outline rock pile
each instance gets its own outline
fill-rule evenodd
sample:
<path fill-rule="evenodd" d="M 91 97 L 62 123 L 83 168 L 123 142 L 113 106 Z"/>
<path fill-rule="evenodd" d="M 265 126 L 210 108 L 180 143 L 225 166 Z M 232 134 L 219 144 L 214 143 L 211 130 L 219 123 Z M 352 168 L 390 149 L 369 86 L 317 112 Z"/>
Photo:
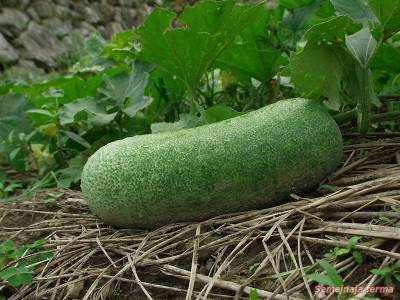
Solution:
<path fill-rule="evenodd" d="M 96 31 L 100 32 L 105 38 L 110 37 L 113 33 L 136 26 L 142 22 L 153 6 L 161 4 L 161 0 L 148 1 L 144 0 L 24 0 L 0 0 L 0 65 L 7 66 L 19 65 L 39 67 L 45 69 L 51 69 L 58 66 L 65 54 L 76 49 L 78 41 Z"/>

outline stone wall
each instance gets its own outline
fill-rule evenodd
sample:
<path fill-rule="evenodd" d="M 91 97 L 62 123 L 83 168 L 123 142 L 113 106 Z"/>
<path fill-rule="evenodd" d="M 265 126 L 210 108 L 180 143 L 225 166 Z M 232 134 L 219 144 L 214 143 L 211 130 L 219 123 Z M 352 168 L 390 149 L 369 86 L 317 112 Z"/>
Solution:
<path fill-rule="evenodd" d="M 142 22 L 153 6 L 160 5 L 161 0 L 148 1 L 144 0 L 0 0 L 0 71 L 6 67 L 20 65 L 24 67 L 36 67 L 47 70 L 57 67 L 69 52 L 76 50 L 76 46 L 83 38 L 96 31 L 100 32 L 105 38 L 110 37 L 113 33 L 136 26 Z"/>

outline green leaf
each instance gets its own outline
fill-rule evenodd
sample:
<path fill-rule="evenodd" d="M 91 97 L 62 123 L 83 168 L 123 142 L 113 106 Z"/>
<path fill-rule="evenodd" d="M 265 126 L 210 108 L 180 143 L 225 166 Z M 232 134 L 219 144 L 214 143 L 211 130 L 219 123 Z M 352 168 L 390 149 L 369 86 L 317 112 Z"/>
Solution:
<path fill-rule="evenodd" d="M 44 261 L 53 257 L 54 255 L 54 253 L 50 251 L 46 251 L 41 253 L 37 253 L 36 252 L 35 257 L 37 260 L 38 261 Z"/>
<path fill-rule="evenodd" d="M 250 300 L 258 300 L 259 298 L 258 294 L 256 289 L 252 289 L 249 295 Z"/>
<path fill-rule="evenodd" d="M 207 121 L 207 123 L 212 123 L 217 122 L 235 117 L 246 114 L 245 112 L 239 112 L 229 107 L 224 103 L 219 103 L 221 104 L 217 104 L 210 108 L 205 111 L 204 115 Z"/>
<path fill-rule="evenodd" d="M 392 272 L 392 268 L 389 266 L 384 266 L 383 268 L 377 269 L 371 269 L 370 272 L 377 275 L 384 276 L 385 276 L 391 273 Z"/>
<path fill-rule="evenodd" d="M 110 43 L 106 45 L 103 51 L 106 54 L 114 58 L 115 59 L 124 61 L 126 58 L 133 59 L 137 54 L 132 50 L 134 47 L 134 40 L 137 36 L 136 30 L 128 30 L 126 31 L 118 32 L 112 36 Z"/>
<path fill-rule="evenodd" d="M 85 53 L 86 54 L 94 58 L 98 58 L 103 50 L 107 43 L 101 35 L 100 33 L 96 32 L 92 33 L 89 37 L 85 39 L 84 47 Z"/>
<path fill-rule="evenodd" d="M 378 71 L 378 70 L 391 73 L 398 74 L 400 73 L 400 48 L 386 43 L 380 46 L 375 55 L 371 67 L 374 71 Z"/>
<path fill-rule="evenodd" d="M 341 286 L 343 285 L 343 281 L 342 277 L 338 274 L 334 267 L 328 262 L 325 260 L 318 260 L 318 264 L 326 271 L 329 277 L 332 281 L 334 284 L 334 286 Z"/>
<path fill-rule="evenodd" d="M 25 245 L 23 245 L 21 246 L 15 250 L 12 254 L 12 257 L 18 257 L 22 256 L 27 250 L 29 248 Z"/>
<path fill-rule="evenodd" d="M 333 185 L 325 184 L 321 184 L 320 187 L 321 189 L 325 189 L 332 192 L 335 192 L 339 190 L 339 187 Z"/>
<path fill-rule="evenodd" d="M 268 34 L 268 32 L 264 29 L 267 28 L 270 16 L 270 12 L 265 7 L 258 7 L 260 11 L 258 15 L 257 20 L 253 22 L 243 30 L 241 34 L 235 39 L 233 43 L 228 46 L 217 59 L 216 65 L 224 69 L 228 69 L 238 77 L 242 77 L 243 75 L 248 78 L 254 78 L 262 82 L 270 79 L 278 72 L 278 61 L 282 54 L 270 41 Z"/>
<path fill-rule="evenodd" d="M 65 188 L 69 187 L 73 184 L 78 183 L 81 178 L 81 176 L 82 170 L 76 168 L 72 168 L 68 167 L 70 168 L 66 168 L 59 170 L 58 174 L 57 185 L 60 188 Z"/>
<path fill-rule="evenodd" d="M 323 255 L 325 256 L 323 257 L 330 258 L 331 258 L 335 256 L 336 255 L 334 251 L 332 250 L 331 250 Z"/>
<path fill-rule="evenodd" d="M 400 208 L 399 208 L 394 205 L 393 206 L 392 204 L 391 209 L 399 215 L 400 215 Z"/>
<path fill-rule="evenodd" d="M 72 140 L 76 142 L 86 148 L 90 148 L 90 145 L 84 138 L 73 132 L 64 130 L 60 130 L 60 132 L 66 134 L 66 136 L 70 138 Z"/>
<path fill-rule="evenodd" d="M 336 286 L 332 279 L 329 276 L 318 273 L 314 273 L 312 274 L 306 275 L 307 279 L 315 281 L 323 285 L 332 286 L 330 287 L 334 287 Z"/>
<path fill-rule="evenodd" d="M 33 276 L 31 271 L 24 267 L 19 267 L 21 268 L 16 268 L 16 273 L 6 279 L 11 286 L 16 287 L 20 286 L 21 285 L 28 284 L 33 281 Z"/>
<path fill-rule="evenodd" d="M 304 38 L 309 42 L 325 42 L 337 40 L 344 40 L 347 30 L 351 23 L 350 19 L 346 16 L 336 16 L 317 24 L 312 27 L 305 33 Z"/>
<path fill-rule="evenodd" d="M 6 94 L 10 93 L 10 90 L 14 87 L 15 83 L 12 81 L 1 81 L 0 79 L 0 96 L 6 95 Z"/>
<path fill-rule="evenodd" d="M 18 272 L 16 267 L 10 267 L 6 269 L 1 272 L 0 273 L 0 278 L 4 280 L 6 280 L 11 277 L 14 276 Z"/>
<path fill-rule="evenodd" d="M 362 264 L 364 259 L 363 258 L 362 254 L 358 251 L 353 251 L 352 254 L 353 257 L 358 264 Z"/>
<path fill-rule="evenodd" d="M 45 242 L 45 240 L 44 239 L 41 239 L 37 240 L 32 243 L 25 245 L 30 249 L 34 249 L 44 244 Z"/>
<path fill-rule="evenodd" d="M 370 21 L 377 22 L 378 20 L 370 6 L 363 0 L 331 0 L 331 1 L 339 15 L 345 15 L 349 17 L 354 21 L 358 23 L 362 23 L 366 24 Z"/>
<path fill-rule="evenodd" d="M 304 26 L 309 19 L 318 11 L 323 1 L 324 0 L 314 0 L 304 5 L 299 6 L 294 9 L 292 14 L 288 14 L 283 18 L 282 22 L 282 26 L 288 28 L 293 31 L 305 30 Z"/>
<path fill-rule="evenodd" d="M 344 255 L 349 253 L 350 251 L 349 249 L 345 248 L 341 248 L 335 247 L 335 254 L 338 256 Z"/>
<path fill-rule="evenodd" d="M 176 131 L 181 129 L 197 127 L 205 124 L 205 121 L 200 117 L 194 116 L 196 115 L 186 114 L 181 114 L 180 116 L 180 120 L 174 123 L 168 123 L 164 122 L 158 123 L 153 123 L 151 126 L 151 130 L 153 134 L 155 133 L 159 133 L 171 131 Z"/>
<path fill-rule="evenodd" d="M 351 249 L 357 244 L 358 244 L 359 240 L 363 237 L 358 236 L 354 236 L 350 238 L 347 242 L 347 246 L 350 250 Z"/>
<path fill-rule="evenodd" d="M 86 157 L 82 152 L 78 154 L 73 158 L 68 161 L 68 167 L 60 170 L 57 173 L 57 186 L 63 188 L 69 187 L 73 184 L 74 184 L 78 183 L 81 178 L 81 175 L 83 167 L 87 159 L 87 155 Z"/>
<path fill-rule="evenodd" d="M 14 168 L 18 171 L 22 172 L 25 171 L 25 165 L 29 154 L 27 150 L 24 147 L 24 149 L 19 146 L 11 145 L 12 149 L 8 156 L 8 160 L 10 164 Z"/>
<path fill-rule="evenodd" d="M 371 7 L 378 19 L 384 34 L 384 40 L 390 37 L 394 34 L 400 31 L 400 0 L 383 1 L 381 0 L 368 0 L 369 6 Z"/>
<path fill-rule="evenodd" d="M 12 132 L 16 135 L 20 133 L 27 133 L 32 131 L 31 121 L 26 117 L 26 111 L 34 108 L 34 105 L 28 101 L 28 99 L 22 94 L 8 94 L 4 96 L 0 96 L 0 153 L 2 149 L 2 144 L 6 142 L 8 135 Z"/>
<path fill-rule="evenodd" d="M 97 90 L 103 77 L 103 73 L 98 73 L 84 79 L 76 75 L 67 75 L 69 76 L 55 78 L 48 81 L 33 84 L 28 86 L 26 85 L 20 85 L 13 88 L 13 92 L 26 93 L 30 100 L 38 105 L 61 103 L 64 104 L 69 103 L 77 99 L 93 96 L 97 96 Z"/>
<path fill-rule="evenodd" d="M 385 216 L 379 216 L 379 220 L 383 221 L 384 222 L 390 222 L 391 220 L 391 219 Z"/>
<path fill-rule="evenodd" d="M 388 1 L 378 0 L 368 0 L 368 3 L 375 15 L 378 19 L 381 25 L 385 27 L 386 25 L 391 19 L 394 13 L 398 7 L 400 2 L 399 0 L 392 0 Z M 398 21 L 399 26 L 400 25 L 400 21 Z"/>
<path fill-rule="evenodd" d="M 398 3 L 397 7 L 393 12 L 393 13 L 391 17 L 387 22 L 384 28 L 385 38 L 389 38 L 390 37 L 394 34 L 400 31 L 400 1 L 398 0 L 396 0 L 392 2 L 399 2 Z M 386 2 L 390 2 L 392 1 L 384 1 Z"/>
<path fill-rule="evenodd" d="M 154 63 L 180 78 L 185 84 L 188 90 L 194 95 L 199 85 L 200 80 L 207 70 L 221 53 L 247 25 L 257 20 L 258 7 L 254 5 L 236 5 L 234 0 L 224 1 L 213 1 L 208 0 L 199 2 L 191 7 L 187 7 L 176 21 L 177 16 L 173 13 L 161 8 L 156 8 L 138 30 L 142 46 L 140 58 Z M 179 26 L 172 27 L 173 22 Z"/>
<path fill-rule="evenodd" d="M 114 101 L 119 108 L 131 117 L 135 116 L 136 112 L 148 106 L 152 102 L 152 98 L 144 96 L 144 92 L 147 86 L 149 79 L 149 73 L 151 69 L 151 65 L 145 62 L 135 61 L 132 65 L 130 73 L 122 72 L 110 77 L 105 77 L 104 81 L 105 85 L 101 90 L 105 95 Z"/>
<path fill-rule="evenodd" d="M 319 9 L 324 1 L 322 0 L 313 0 L 309 4 L 295 8 L 292 13 L 289 12 L 285 14 L 283 19 L 280 25 L 279 37 L 282 43 L 288 47 L 294 49 L 297 43 L 304 34 L 306 30 L 310 27 L 309 23 L 311 23 L 310 19 L 312 19 Z"/>
<path fill-rule="evenodd" d="M 377 42 L 371 33 L 368 27 L 364 27 L 364 28 L 357 32 L 352 35 L 346 36 L 346 45 L 352 55 L 359 63 L 362 67 L 366 68 L 370 65 L 370 61 L 374 54 L 377 46 Z"/>
<path fill-rule="evenodd" d="M 6 240 L 0 244 L 0 254 L 8 254 L 10 252 L 15 250 L 15 246 L 13 241 L 11 240 Z"/>
<path fill-rule="evenodd" d="M 325 44 L 318 45 L 317 43 L 307 43 L 306 47 L 299 53 L 293 53 L 291 57 L 291 79 L 295 86 L 296 90 L 302 94 L 305 98 L 328 98 L 331 108 L 338 110 L 340 106 L 342 84 L 341 84 L 344 73 L 340 56 L 346 55 L 342 49 L 342 48 L 335 46 L 329 46 Z"/>
<path fill-rule="evenodd" d="M 80 119 L 87 119 L 89 124 L 96 127 L 99 126 L 103 126 L 108 124 L 114 119 L 117 114 L 116 112 L 112 113 L 108 113 L 103 103 L 94 98 L 90 97 L 88 98 L 84 98 L 65 105 L 61 108 L 59 112 L 60 120 L 60 124 L 63 125 L 71 124 Z"/>
<path fill-rule="evenodd" d="M 294 9 L 301 6 L 309 5 L 314 0 L 280 0 L 279 3 L 282 6 L 288 9 Z"/>
<path fill-rule="evenodd" d="M 51 112 L 47 110 L 43 109 L 31 109 L 26 112 L 26 113 L 31 119 L 35 121 L 37 125 L 43 125 L 54 121 L 55 115 Z"/>
<path fill-rule="evenodd" d="M 0 185 L 3 185 L 3 187 L 7 179 L 7 175 L 5 171 L 0 169 Z"/>

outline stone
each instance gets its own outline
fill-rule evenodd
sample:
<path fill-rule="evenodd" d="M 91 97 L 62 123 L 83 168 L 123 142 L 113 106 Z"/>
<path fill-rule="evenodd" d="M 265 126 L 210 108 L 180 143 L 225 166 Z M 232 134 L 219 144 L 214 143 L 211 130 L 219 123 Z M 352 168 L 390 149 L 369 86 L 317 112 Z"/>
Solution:
<path fill-rule="evenodd" d="M 13 39 L 19 34 L 15 32 L 15 29 L 14 31 L 9 28 L 0 26 L 0 33 L 1 33 L 6 37 L 10 39 Z"/>
<path fill-rule="evenodd" d="M 103 37 L 107 37 L 107 38 L 109 37 L 108 33 L 109 33 L 105 26 L 101 25 L 100 24 L 97 28 L 97 31 L 100 32 L 101 36 Z"/>
<path fill-rule="evenodd" d="M 99 11 L 102 15 L 104 24 L 108 24 L 109 22 L 113 20 L 115 12 L 115 7 L 107 4 L 102 4 L 98 6 Z"/>
<path fill-rule="evenodd" d="M 119 0 L 119 5 L 127 7 L 137 7 L 137 5 L 139 1 L 137 0 Z"/>
<path fill-rule="evenodd" d="M 2 75 L 3 78 L 7 79 L 15 80 L 16 78 L 25 80 L 29 82 L 36 81 L 40 81 L 48 79 L 48 74 L 42 69 L 37 67 L 32 61 L 24 60 L 20 60 L 17 64 L 5 69 L 5 71 Z"/>
<path fill-rule="evenodd" d="M 58 18 L 55 17 L 51 18 L 42 20 L 42 24 L 57 36 L 62 37 L 69 34 L 70 33 L 72 29 L 72 25 L 70 21 L 69 20 L 65 20 L 63 21 Z"/>
<path fill-rule="evenodd" d="M 79 16 L 81 20 L 84 20 L 85 11 L 86 5 L 80 2 L 72 2 L 70 6 L 70 9 L 75 12 Z"/>
<path fill-rule="evenodd" d="M 108 4 L 112 6 L 118 5 L 118 0 L 107 0 Z"/>
<path fill-rule="evenodd" d="M 27 30 L 21 34 L 19 38 L 19 42 L 23 47 L 25 51 L 25 55 L 30 59 L 42 64 L 47 67 L 55 67 L 60 60 L 66 53 L 66 49 L 62 43 L 58 39 L 53 36 L 49 30 L 42 26 L 34 22 L 31 22 Z"/>
<path fill-rule="evenodd" d="M 78 34 L 83 37 L 87 37 L 92 33 L 96 31 L 96 28 L 90 24 L 86 22 L 82 22 L 80 28 L 77 28 L 78 32 L 79 32 Z"/>
<path fill-rule="evenodd" d="M 124 29 L 121 24 L 120 24 L 116 22 L 112 22 L 110 28 L 110 35 L 115 34 L 115 33 L 123 31 Z"/>
<path fill-rule="evenodd" d="M 75 21 L 79 21 L 82 20 L 82 16 L 78 13 L 70 8 L 59 5 L 57 5 L 54 7 L 55 11 L 55 16 L 56 16 L 62 19 L 67 19 Z"/>
<path fill-rule="evenodd" d="M 115 7 L 115 13 L 114 18 L 115 22 L 116 22 L 122 25 L 123 23 L 122 13 L 122 9 L 119 7 Z"/>
<path fill-rule="evenodd" d="M 8 8 L 4 7 L 6 8 L 2 8 L 0 16 L 0 27 L 4 26 L 12 28 L 17 30 L 20 31 L 25 29 L 29 21 L 29 18 L 22 12 L 16 9 L 10 8 Z"/>
<path fill-rule="evenodd" d="M 71 10 L 67 7 L 60 5 L 56 5 L 54 9 L 55 9 L 55 16 L 63 19 L 68 18 L 70 16 Z"/>
<path fill-rule="evenodd" d="M 30 0 L 17 0 L 19 1 L 13 0 L 2 0 L 4 1 L 0 1 L 3 6 L 10 7 L 16 7 L 21 8 L 23 9 L 27 7 L 27 6 L 30 2 Z"/>
<path fill-rule="evenodd" d="M 70 52 L 74 51 L 76 47 L 75 48 L 75 43 L 73 41 L 72 37 L 69 35 L 62 37 L 62 42 L 66 49 Z"/>
<path fill-rule="evenodd" d="M 12 63 L 18 60 L 19 56 L 18 55 L 15 51 L 14 49 L 8 42 L 0 32 L 0 63 L 4 63 L 9 64 L 7 63 Z"/>
<path fill-rule="evenodd" d="M 102 19 L 97 10 L 89 6 L 85 6 L 83 9 L 83 15 L 87 23 L 96 24 L 100 22 Z"/>
<path fill-rule="evenodd" d="M 128 29 L 134 27 L 135 23 L 135 19 L 137 15 L 137 11 L 133 9 L 122 9 L 121 14 L 122 19 L 124 27 Z"/>
<path fill-rule="evenodd" d="M 40 18 L 49 18 L 55 15 L 55 7 L 52 1 L 45 0 L 41 0 L 33 3 L 32 5 L 35 10 L 37 14 Z"/>
<path fill-rule="evenodd" d="M 145 3 L 138 9 L 137 17 L 135 19 L 135 24 L 136 26 L 143 23 L 145 19 L 151 12 L 153 8 L 149 6 Z"/>
<path fill-rule="evenodd" d="M 70 0 L 56 0 L 55 2 L 59 5 L 63 6 L 68 7 L 70 3 Z"/>
<path fill-rule="evenodd" d="M 32 20 L 39 23 L 41 22 L 41 19 L 36 12 L 36 11 L 33 7 L 30 7 L 27 9 L 27 13 L 31 20 Z"/>

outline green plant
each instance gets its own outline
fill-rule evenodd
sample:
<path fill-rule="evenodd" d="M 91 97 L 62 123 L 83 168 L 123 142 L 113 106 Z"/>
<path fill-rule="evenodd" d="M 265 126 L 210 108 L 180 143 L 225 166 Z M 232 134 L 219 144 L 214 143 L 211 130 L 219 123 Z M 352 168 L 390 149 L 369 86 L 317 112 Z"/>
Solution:
<path fill-rule="evenodd" d="M 363 1 L 331 0 L 337 12 L 337 16 L 327 18 L 307 31 L 304 37 L 307 43 L 303 50 L 292 54 L 290 66 L 290 73 L 297 90 L 307 97 L 313 97 L 328 101 L 330 107 L 337 110 L 346 105 L 356 105 L 356 109 L 358 124 L 358 129 L 363 135 L 369 128 L 371 117 L 371 105 L 380 106 L 374 88 L 372 69 L 375 57 L 380 56 L 379 52 L 384 42 L 393 37 L 400 29 L 400 22 L 398 16 L 400 12 L 400 2 L 396 0 L 384 2 L 375 0 Z"/>
<path fill-rule="evenodd" d="M 321 284 L 326 285 L 333 287 L 339 287 L 343 285 L 343 280 L 334 267 L 327 260 L 323 259 L 317 261 L 320 266 L 321 267 L 325 270 L 326 274 L 327 275 L 320 273 L 316 272 L 311 274 L 308 274 L 307 277 L 308 279 L 313 280 Z"/>
<path fill-rule="evenodd" d="M 397 220 L 400 218 L 400 209 L 394 206 L 391 206 L 392 211 L 396 213 L 398 215 L 397 218 L 392 218 L 392 219 L 384 215 L 384 212 L 383 214 L 379 216 L 379 220 L 382 222 L 391 224 L 392 226 L 400 228 L 400 221 Z"/>
<path fill-rule="evenodd" d="M 392 264 L 384 266 L 384 267 L 377 269 L 371 269 L 370 272 L 376 275 L 383 277 L 386 285 L 390 285 L 394 283 L 395 282 L 400 282 L 400 262 L 396 262 Z"/>
<path fill-rule="evenodd" d="M 33 278 L 34 267 L 52 257 L 52 252 L 48 251 L 43 248 L 44 240 L 38 240 L 32 243 L 17 247 L 12 240 L 6 240 L 0 244 L 0 279 L 5 280 L 10 286 L 17 287 L 32 282 Z"/>
<path fill-rule="evenodd" d="M 17 181 L 0 181 L 0 199 L 3 198 L 7 198 L 11 195 L 17 190 L 23 187 L 21 183 Z"/>
<path fill-rule="evenodd" d="M 255 289 L 251 290 L 251 291 L 249 295 L 249 299 L 252 300 L 259 300 L 259 297 L 256 289 Z"/>
<path fill-rule="evenodd" d="M 360 236 L 352 236 L 347 242 L 347 246 L 343 248 L 344 247 L 335 247 L 329 251 L 329 252 L 324 255 L 326 258 L 336 258 L 350 253 L 358 264 L 360 264 L 363 262 L 363 258 L 362 254 L 358 251 L 353 249 L 354 246 L 358 244 L 358 243 L 361 238 Z"/>

